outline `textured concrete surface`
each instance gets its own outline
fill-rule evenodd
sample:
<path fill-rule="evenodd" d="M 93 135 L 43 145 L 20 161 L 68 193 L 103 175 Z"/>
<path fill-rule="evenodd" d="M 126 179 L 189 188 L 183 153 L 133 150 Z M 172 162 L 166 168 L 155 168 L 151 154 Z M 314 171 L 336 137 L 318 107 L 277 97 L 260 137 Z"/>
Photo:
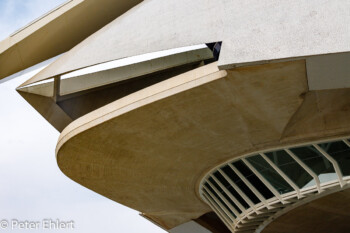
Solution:
<path fill-rule="evenodd" d="M 70 122 L 94 110 L 132 93 L 151 85 L 194 69 L 203 65 L 205 61 L 211 60 L 213 55 L 209 49 L 205 46 L 204 48 L 166 56 L 112 69 L 66 79 L 60 79 L 59 84 L 55 86 L 53 78 L 48 82 L 17 88 L 17 91 L 48 121 L 57 129 L 61 132 Z M 55 88 L 59 86 L 59 91 Z"/>
<path fill-rule="evenodd" d="M 69 124 L 72 122 L 72 118 L 65 113 L 57 104 L 53 99 L 52 97 L 47 97 L 35 94 L 23 92 L 19 92 L 20 95 L 40 113 L 52 126 L 60 132 Z"/>
<path fill-rule="evenodd" d="M 185 223 L 170 230 L 169 233 L 190 233 L 188 232 L 195 233 L 211 233 L 211 232 L 197 223 L 193 221 L 188 221 L 190 222 Z"/>
<path fill-rule="evenodd" d="M 321 56 L 316 56 L 308 58 L 306 63 L 308 80 L 309 88 L 311 90 L 323 90 L 327 89 L 348 88 L 350 87 L 350 53 L 342 53 L 338 54 L 333 54 Z"/>
<path fill-rule="evenodd" d="M 219 41 L 223 42 L 218 66 L 225 69 L 243 65 L 265 63 L 273 60 L 298 58 L 308 56 L 350 51 L 350 28 L 347 24 L 350 20 L 350 2 L 346 0 L 301 0 L 289 1 L 267 0 L 194 0 L 190 1 L 184 0 L 147 0 L 138 5 L 97 32 L 75 47 L 37 75 L 35 79 L 40 80 L 85 67 L 100 63 L 141 54 L 168 49 Z"/>
<path fill-rule="evenodd" d="M 0 79 L 1 79 L 62 53 L 66 52 L 92 34 L 134 6 L 141 2 L 141 0 L 130 0 L 126 1 L 118 0 L 73 0 L 67 2 L 35 21 L 11 35 L 11 36 L 0 42 Z"/>
<path fill-rule="evenodd" d="M 209 59 L 213 58 L 212 51 L 204 45 L 204 48 L 194 49 L 190 51 L 172 54 L 165 56 L 136 63 L 91 73 L 74 77 L 75 78 L 62 79 L 61 82 L 60 94 L 63 95 L 69 94 L 83 90 L 86 90 L 105 85 L 149 74 L 155 73 L 155 72 L 172 68 L 187 64 Z M 26 86 L 35 82 L 35 77 L 32 77 L 24 82 L 20 87 Z"/>
<path fill-rule="evenodd" d="M 349 220 L 350 216 L 349 207 L 350 209 L 350 190 L 346 188 L 346 190 L 335 193 L 313 201 L 309 203 L 296 208 L 288 212 L 284 215 L 276 219 L 265 228 L 261 233 L 281 233 L 279 232 L 289 233 L 306 232 L 311 233 L 332 232 L 336 233 L 349 232 L 350 228 Z"/>
<path fill-rule="evenodd" d="M 86 187 L 122 204 L 138 210 L 154 221 L 168 229 L 172 228 L 196 218 L 210 211 L 209 207 L 201 201 L 197 194 L 198 182 L 208 170 L 236 156 L 262 149 L 293 144 L 310 140 L 350 134 L 350 126 L 349 117 L 350 89 L 318 91 L 308 91 L 304 60 L 297 61 L 238 68 L 233 70 L 219 71 L 215 63 L 201 67 L 134 93 L 96 110 L 76 120 L 66 127 L 60 137 L 56 150 L 58 165 L 67 176 Z"/>

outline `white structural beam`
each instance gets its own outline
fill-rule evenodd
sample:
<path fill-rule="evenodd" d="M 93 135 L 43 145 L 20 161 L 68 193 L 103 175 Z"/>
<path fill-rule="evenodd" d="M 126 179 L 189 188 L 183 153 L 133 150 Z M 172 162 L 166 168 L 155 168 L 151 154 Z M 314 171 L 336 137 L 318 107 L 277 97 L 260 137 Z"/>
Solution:
<path fill-rule="evenodd" d="M 286 203 L 282 198 L 281 196 L 273 186 L 257 171 L 245 158 L 242 158 L 242 160 L 255 175 L 261 180 L 264 184 L 275 196 L 280 202 L 285 203 Z"/>
<path fill-rule="evenodd" d="M 336 173 L 341 187 L 343 187 L 345 184 L 344 180 L 343 180 L 341 171 L 338 164 L 336 160 L 332 157 L 318 145 L 317 144 L 313 144 L 314 147 L 324 156 L 331 162 L 334 168 Z"/>
<path fill-rule="evenodd" d="M 274 186 L 246 159 L 253 155 L 246 155 L 232 160 L 218 166 L 214 169 L 202 179 L 200 192 L 202 197 L 223 220 L 233 232 L 238 232 L 253 231 L 260 232 L 263 226 L 270 222 L 274 217 L 278 216 L 290 205 L 296 204 L 301 201 L 303 202 L 307 199 L 315 199 L 334 189 L 340 190 L 347 187 L 350 182 L 348 179 L 343 179 L 342 173 L 338 163 L 331 155 L 327 153 L 327 149 L 323 149 L 315 142 L 313 143 L 300 145 L 301 147 L 310 148 L 316 153 L 323 158 L 324 162 L 331 163 L 336 173 L 332 180 L 328 180 L 321 182 L 320 177 L 295 154 L 288 148 L 275 149 L 270 151 L 284 150 L 304 171 L 303 175 L 309 174 L 311 177 L 306 178 L 306 180 L 312 182 L 311 176 L 315 181 L 316 185 L 308 186 L 300 189 L 294 181 L 289 178 L 285 172 L 266 155 L 263 151 L 254 153 L 254 155 L 261 156 L 268 164 L 271 168 L 295 190 L 282 194 L 280 194 Z M 256 188 L 235 166 L 235 161 L 242 161 L 252 173 L 271 191 L 274 196 L 266 200 Z M 238 186 L 236 182 L 242 182 L 254 193 L 261 202 L 254 204 L 247 194 L 246 187 Z M 339 142 L 343 142 L 350 148 L 350 141 L 346 138 L 328 141 L 330 143 L 335 141 Z M 243 199 L 249 205 L 249 209 L 244 202 L 243 204 Z M 226 169 L 227 168 L 232 169 L 232 174 Z"/>
<path fill-rule="evenodd" d="M 224 221 L 230 225 L 232 224 L 236 224 L 238 222 L 235 220 L 233 221 L 231 217 L 228 215 L 227 214 L 224 209 L 222 209 L 221 205 L 219 205 L 216 198 L 212 196 L 213 195 L 207 192 L 209 191 L 205 190 L 204 195 L 209 202 L 213 205 L 216 211 L 219 215 L 220 216 L 224 219 L 226 220 Z"/>
<path fill-rule="evenodd" d="M 268 205 L 267 201 L 266 200 L 256 188 L 242 175 L 234 165 L 230 164 L 228 164 L 229 166 L 240 178 L 252 191 L 258 198 L 258 199 L 266 205 Z"/>
<path fill-rule="evenodd" d="M 245 201 L 246 201 L 249 206 L 256 212 L 258 212 L 257 211 L 254 204 L 236 184 L 220 169 L 217 169 L 224 178 L 233 188 L 243 199 Z M 217 180 L 213 175 L 212 177 L 217 181 Z M 243 212 L 246 212 L 245 208 L 243 207 L 244 208 Z"/>
<path fill-rule="evenodd" d="M 350 142 L 348 140 L 344 139 L 343 141 L 349 148 L 350 146 Z"/>
<path fill-rule="evenodd" d="M 319 193 L 321 192 L 321 188 L 320 181 L 319 177 L 301 160 L 290 150 L 289 149 L 285 149 L 285 150 L 299 165 L 311 176 L 312 176 L 315 181 L 317 189 Z"/>
<path fill-rule="evenodd" d="M 210 191 L 207 187 L 204 187 L 205 190 L 208 194 L 215 202 L 217 205 L 225 214 L 230 220 L 230 221 L 235 222 L 236 222 L 236 220 L 234 216 L 230 213 L 231 209 L 229 209 L 229 207 L 224 206 L 220 200 L 216 197 L 214 193 Z M 221 197 L 219 198 L 223 198 L 219 195 L 217 195 Z M 215 193 L 218 194 L 219 194 L 219 193 Z M 216 192 L 216 190 L 214 191 Z"/>
<path fill-rule="evenodd" d="M 207 181 L 207 182 L 210 186 L 216 193 L 220 198 L 230 209 L 236 216 L 237 217 L 232 216 L 232 214 L 229 215 L 233 217 L 232 219 L 231 217 L 232 221 L 235 221 L 236 218 L 240 218 L 237 216 L 241 215 L 239 213 L 234 206 L 231 205 L 231 204 L 221 193 L 210 181 Z M 210 190 L 205 187 L 206 191 L 211 193 Z M 220 187 L 222 187 L 221 185 Z"/>
<path fill-rule="evenodd" d="M 208 204 L 211 206 L 212 210 L 214 210 L 217 215 L 229 229 L 232 229 L 232 223 L 228 218 L 224 216 L 219 208 L 211 198 L 210 196 L 205 193 L 203 193 L 203 195 Z"/>
<path fill-rule="evenodd" d="M 267 163 L 283 178 L 296 192 L 299 199 L 301 196 L 299 187 L 277 166 L 268 158 L 267 157 L 264 153 L 260 153 L 260 154 Z"/>

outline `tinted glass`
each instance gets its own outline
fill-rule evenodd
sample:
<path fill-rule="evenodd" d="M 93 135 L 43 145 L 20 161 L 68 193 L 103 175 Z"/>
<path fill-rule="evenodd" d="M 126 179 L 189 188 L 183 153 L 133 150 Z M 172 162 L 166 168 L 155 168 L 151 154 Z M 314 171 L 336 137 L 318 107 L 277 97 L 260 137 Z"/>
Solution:
<path fill-rule="evenodd" d="M 265 185 L 242 161 L 237 161 L 232 164 L 254 187 L 258 190 L 265 199 L 269 199 L 275 196 L 273 194 Z"/>
<path fill-rule="evenodd" d="M 342 172 L 343 176 L 349 176 L 350 174 L 350 148 L 342 141 L 336 141 L 338 142 L 334 142 L 319 144 L 320 147 L 324 150 L 332 157 L 337 161 L 340 168 Z"/>
<path fill-rule="evenodd" d="M 246 196 L 255 204 L 259 203 L 260 201 L 247 185 L 242 181 L 239 177 L 229 166 L 226 166 L 222 168 L 222 171 L 231 179 Z"/>
<path fill-rule="evenodd" d="M 313 179 L 311 175 L 308 174 L 297 162 L 286 152 L 283 150 L 279 150 L 281 151 L 277 151 L 266 153 L 265 154 L 285 175 L 289 178 L 300 188 L 306 187 Z"/>
<path fill-rule="evenodd" d="M 216 203 L 216 202 L 206 190 L 203 190 L 203 194 L 204 192 L 207 196 L 207 199 L 211 202 Z M 233 222 L 232 221 L 225 212 L 221 211 L 219 212 L 227 219 L 225 220 L 229 220 L 229 222 Z M 221 208 L 217 203 L 216 205 L 218 205 L 214 207 L 218 208 L 221 209 Z M 237 217 L 233 214 L 233 215 L 235 218 Z"/>
<path fill-rule="evenodd" d="M 205 185 L 216 198 L 218 201 L 219 199 L 220 204 L 225 207 L 226 210 L 231 214 L 236 217 L 232 211 L 220 197 L 211 187 L 207 182 Z M 208 192 L 209 196 L 211 196 L 213 195 L 210 195 Z M 220 189 L 219 191 L 221 192 Z M 214 199 L 213 200 L 216 202 Z M 219 204 L 218 205 L 219 207 Z"/>
<path fill-rule="evenodd" d="M 216 171 L 215 176 L 228 190 L 232 196 L 234 196 L 244 208 L 248 209 L 249 207 L 249 206 L 245 201 L 238 193 L 228 182 L 218 171 L 217 173 Z M 241 211 L 237 206 L 237 210 L 241 213 Z"/>
<path fill-rule="evenodd" d="M 251 164 L 268 182 L 281 194 L 282 194 L 293 191 L 294 190 L 276 171 L 259 155 L 255 155 L 257 156 L 252 156 L 247 158 L 247 159 Z"/>
<path fill-rule="evenodd" d="M 303 147 L 291 148 L 290 150 L 300 159 L 312 170 L 318 175 L 321 182 L 326 182 L 328 181 L 337 179 L 333 166 L 317 149 L 312 146 L 305 146 Z"/>

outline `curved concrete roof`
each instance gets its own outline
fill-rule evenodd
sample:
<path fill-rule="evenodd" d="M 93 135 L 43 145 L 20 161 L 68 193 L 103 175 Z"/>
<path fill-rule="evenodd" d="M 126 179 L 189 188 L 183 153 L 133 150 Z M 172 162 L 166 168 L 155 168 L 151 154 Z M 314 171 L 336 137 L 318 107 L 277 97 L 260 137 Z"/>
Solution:
<path fill-rule="evenodd" d="M 298 207 L 288 212 L 284 215 L 276 219 L 268 225 L 262 232 L 265 233 L 280 233 L 282 228 L 284 233 L 306 232 L 311 233 L 317 233 L 326 231 L 329 232 L 349 232 L 350 228 L 349 219 L 350 215 L 348 210 L 350 201 L 350 189 L 348 188 L 345 190 L 328 195 L 319 199 Z"/>
<path fill-rule="evenodd" d="M 30 82 L 34 82 L 93 65 L 109 61 L 156 51 L 180 47 L 219 41 L 223 41 L 219 63 L 220 68 L 230 68 L 243 65 L 263 63 L 278 59 L 288 59 L 299 57 L 350 51 L 350 28 L 347 24 L 350 20 L 350 2 L 345 0 L 308 0 L 287 1 L 269 0 L 209 0 L 205 1 L 199 0 L 188 1 L 184 0 L 147 0 L 115 20 L 71 50 L 37 75 Z"/>
<path fill-rule="evenodd" d="M 137 210 L 168 230 L 196 218 L 210 211 L 207 205 L 200 200 L 198 192 L 198 185 L 203 176 L 212 168 L 232 158 L 256 151 L 309 140 L 350 134 L 350 129 L 348 104 L 350 97 L 350 89 L 344 89 L 317 91 L 308 91 L 305 64 L 304 60 L 238 68 L 225 71 L 219 71 L 216 63 L 209 64 L 146 88 L 111 103 L 79 118 L 66 127 L 60 136 L 56 150 L 58 164 L 63 173 L 80 184 L 117 202 Z"/>
<path fill-rule="evenodd" d="M 4 40 L 0 42 L 0 79 L 4 78 L 10 75 L 32 66 L 43 61 L 67 51 L 99 29 L 125 12 L 143 0 L 130 0 L 126 1 L 118 0 L 70 0 L 14 33 Z"/>

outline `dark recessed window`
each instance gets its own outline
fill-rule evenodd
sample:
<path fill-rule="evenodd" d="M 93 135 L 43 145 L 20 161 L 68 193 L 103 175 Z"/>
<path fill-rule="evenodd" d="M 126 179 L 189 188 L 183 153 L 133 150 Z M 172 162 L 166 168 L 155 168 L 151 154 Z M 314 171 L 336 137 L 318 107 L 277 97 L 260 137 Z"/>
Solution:
<path fill-rule="evenodd" d="M 313 181 L 313 177 L 304 170 L 288 153 L 283 150 L 279 150 L 279 151 L 270 152 L 265 154 L 285 175 L 289 178 L 300 188 L 311 186 L 308 184 L 315 184 L 315 182 L 311 182 L 309 181 Z"/>
<path fill-rule="evenodd" d="M 247 208 L 248 210 L 249 206 L 244 200 L 238 193 L 228 182 L 218 171 L 217 173 L 216 171 L 215 176 L 226 188 L 237 200 L 246 210 Z M 241 213 L 241 211 L 237 206 L 239 213 Z M 235 204 L 234 206 L 236 206 Z"/>
<path fill-rule="evenodd" d="M 312 146 L 306 146 L 302 147 L 292 148 L 290 150 L 300 159 L 313 171 L 314 171 L 319 178 L 321 183 L 337 179 L 337 177 L 334 169 L 332 164 L 314 147 Z"/>
<path fill-rule="evenodd" d="M 215 186 L 215 187 L 221 194 L 232 206 L 236 208 L 234 204 L 231 200 L 221 188 L 216 183 L 212 178 L 209 178 L 209 180 L 211 183 L 211 184 Z M 231 208 L 228 207 L 224 201 L 225 200 L 222 200 L 210 186 L 207 182 L 206 185 L 206 186 L 211 192 L 215 193 L 216 196 L 225 207 L 232 215 L 236 217 L 232 211 Z"/>
<path fill-rule="evenodd" d="M 337 161 L 343 175 L 344 176 L 349 176 L 350 174 L 350 148 L 342 141 L 336 141 L 338 142 L 334 142 L 319 144 L 320 147 L 324 150 L 332 157 Z"/>
<path fill-rule="evenodd" d="M 223 210 L 222 209 L 216 202 L 209 193 L 205 190 L 203 190 L 203 193 L 207 195 L 208 200 L 210 200 L 212 202 L 216 203 L 217 206 L 215 207 L 218 208 L 219 210 Z M 224 212 L 222 211 L 219 212 L 225 217 L 231 222 L 232 222 L 228 215 Z M 236 217 L 234 214 L 233 216 L 236 218 Z M 226 207 L 227 209 L 227 206 Z"/>
<path fill-rule="evenodd" d="M 242 175 L 258 190 L 265 199 L 269 199 L 275 196 L 273 194 L 265 185 L 242 161 L 237 161 L 233 163 L 233 164 Z"/>
<path fill-rule="evenodd" d="M 275 170 L 259 155 L 255 155 L 257 156 L 252 156 L 247 158 L 247 159 L 251 164 L 268 182 L 281 194 L 282 194 L 293 191 L 293 189 Z"/>
<path fill-rule="evenodd" d="M 222 168 L 222 170 L 236 185 L 254 204 L 260 203 L 260 201 L 247 185 L 243 182 L 235 172 L 227 165 L 226 166 Z"/>

